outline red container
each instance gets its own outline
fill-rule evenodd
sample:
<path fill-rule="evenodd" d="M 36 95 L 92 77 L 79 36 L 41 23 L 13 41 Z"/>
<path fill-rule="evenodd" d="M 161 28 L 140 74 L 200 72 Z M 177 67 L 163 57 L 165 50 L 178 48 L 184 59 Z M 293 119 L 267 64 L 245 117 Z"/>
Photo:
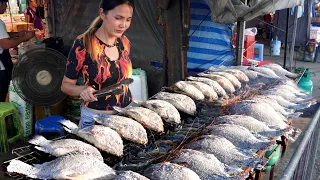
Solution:
<path fill-rule="evenodd" d="M 245 35 L 244 38 L 244 54 L 243 54 L 245 57 L 249 59 L 253 59 L 254 55 L 254 48 L 255 40 L 255 36 Z M 236 43 L 237 35 L 238 34 L 234 33 L 233 38 L 233 45 L 236 46 Z"/>

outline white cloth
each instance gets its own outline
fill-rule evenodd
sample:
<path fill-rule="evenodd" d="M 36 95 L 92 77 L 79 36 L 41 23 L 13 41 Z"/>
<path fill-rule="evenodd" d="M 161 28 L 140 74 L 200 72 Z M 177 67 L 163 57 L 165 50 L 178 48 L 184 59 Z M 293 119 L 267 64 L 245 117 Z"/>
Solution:
<path fill-rule="evenodd" d="M 0 39 L 10 38 L 9 37 L 9 36 L 6 29 L 5 23 L 0 19 Z M 5 70 L 5 68 L 2 62 L 1 63 L 1 58 L 0 61 L 0 70 Z M 4 50 L 0 45 L 0 54 L 2 54 Z"/>

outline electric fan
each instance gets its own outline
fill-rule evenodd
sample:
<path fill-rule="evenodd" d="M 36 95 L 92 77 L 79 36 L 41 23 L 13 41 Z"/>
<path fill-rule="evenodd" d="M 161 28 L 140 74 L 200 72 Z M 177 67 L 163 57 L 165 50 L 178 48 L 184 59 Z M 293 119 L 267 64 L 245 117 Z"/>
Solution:
<path fill-rule="evenodd" d="M 61 90 L 61 85 L 65 70 L 67 60 L 65 56 L 59 52 L 53 49 L 47 48 L 38 48 L 26 52 L 20 57 L 18 62 L 15 66 L 13 70 L 12 79 L 12 83 L 18 95 L 25 101 L 35 106 L 39 106 L 44 107 L 46 116 L 50 116 L 50 106 L 54 105 L 63 100 L 66 96 Z"/>

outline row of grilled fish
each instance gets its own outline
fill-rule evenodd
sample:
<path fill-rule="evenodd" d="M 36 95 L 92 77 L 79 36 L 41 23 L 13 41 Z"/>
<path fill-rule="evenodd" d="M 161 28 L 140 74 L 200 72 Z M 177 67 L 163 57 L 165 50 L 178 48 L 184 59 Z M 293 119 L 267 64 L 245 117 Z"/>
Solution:
<path fill-rule="evenodd" d="M 72 139 L 48 140 L 41 136 L 37 135 L 28 142 L 32 144 L 39 150 L 50 154 L 58 158 L 51 161 L 40 164 L 29 165 L 19 160 L 12 160 L 7 168 L 7 171 L 26 175 L 28 177 L 36 179 L 60 179 L 77 180 L 81 179 L 88 180 L 107 180 L 111 179 L 120 180 L 127 180 L 131 179 L 144 180 L 149 179 L 135 172 L 131 171 L 117 172 L 106 164 L 104 163 L 102 155 L 96 147 L 78 140 Z"/>

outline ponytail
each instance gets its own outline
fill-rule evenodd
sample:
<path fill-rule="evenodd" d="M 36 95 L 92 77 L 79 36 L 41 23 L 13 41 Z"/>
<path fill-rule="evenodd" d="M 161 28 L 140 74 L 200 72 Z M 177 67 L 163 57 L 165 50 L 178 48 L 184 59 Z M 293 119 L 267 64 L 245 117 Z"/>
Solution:
<path fill-rule="evenodd" d="M 91 24 L 87 31 L 77 37 L 79 38 L 77 39 L 81 39 L 82 37 L 84 45 L 92 60 L 96 58 L 96 53 L 94 49 L 94 44 L 93 42 L 95 34 L 100 27 L 101 27 L 103 22 L 99 15 Z"/>

